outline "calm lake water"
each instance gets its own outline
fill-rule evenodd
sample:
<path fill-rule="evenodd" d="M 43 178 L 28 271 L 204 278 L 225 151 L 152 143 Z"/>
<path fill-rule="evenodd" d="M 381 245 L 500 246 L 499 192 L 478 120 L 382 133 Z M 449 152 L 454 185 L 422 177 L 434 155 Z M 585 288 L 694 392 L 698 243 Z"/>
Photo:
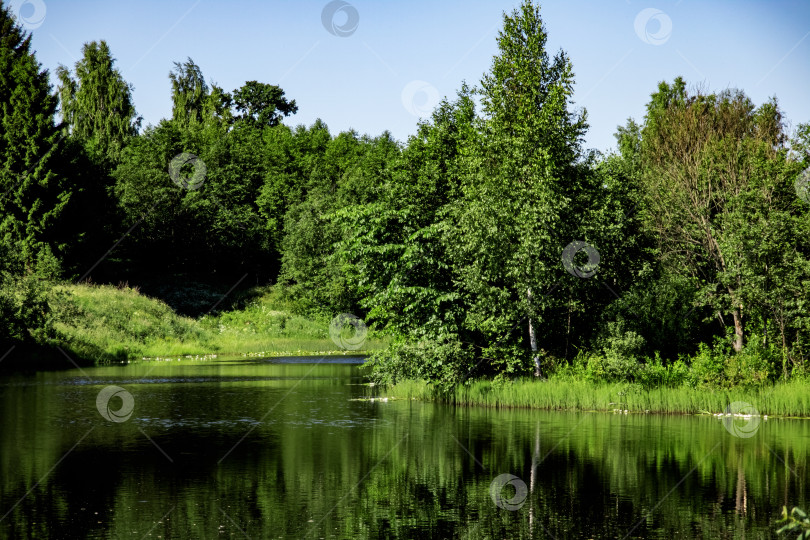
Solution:
<path fill-rule="evenodd" d="M 373 396 L 357 363 L 312 363 L 313 359 L 161 362 L 0 377 L 0 538 L 457 538 L 772 538 L 782 505 L 808 507 L 807 461 L 810 444 L 810 421 L 772 419 L 760 424 L 751 438 L 733 436 L 717 418 L 702 417 L 453 408 L 415 402 L 357 400 Z"/>

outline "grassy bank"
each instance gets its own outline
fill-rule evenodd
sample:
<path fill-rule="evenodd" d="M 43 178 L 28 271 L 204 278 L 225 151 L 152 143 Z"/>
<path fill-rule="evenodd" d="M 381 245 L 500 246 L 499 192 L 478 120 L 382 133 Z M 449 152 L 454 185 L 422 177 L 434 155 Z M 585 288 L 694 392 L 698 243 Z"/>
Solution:
<path fill-rule="evenodd" d="M 561 410 L 576 410 L 666 413 L 721 413 L 732 402 L 748 402 L 762 415 L 794 417 L 810 417 L 810 382 L 795 379 L 788 382 L 751 388 L 714 389 L 707 387 L 697 388 L 686 386 L 645 389 L 639 385 L 624 383 L 602 383 L 579 380 L 566 376 L 553 376 L 547 380 L 520 379 L 510 382 L 474 381 L 470 385 L 457 388 L 450 394 L 438 394 L 425 381 L 404 381 L 386 388 L 381 394 L 390 398 L 445 402 L 460 405 L 477 405 L 491 407 L 513 407 Z"/>
<path fill-rule="evenodd" d="M 77 357 L 99 363 L 147 357 L 165 357 L 209 355 L 244 355 L 255 356 L 325 354 L 345 353 L 329 337 L 329 320 L 314 320 L 291 313 L 290 308 L 270 288 L 251 291 L 251 300 L 239 309 L 193 318 L 179 315 L 164 302 L 144 295 L 134 288 L 90 285 L 68 285 L 61 288 L 67 297 L 67 312 L 56 325 L 58 337 L 53 343 L 69 351 Z M 381 347 L 382 343 L 370 334 L 359 353 Z"/>

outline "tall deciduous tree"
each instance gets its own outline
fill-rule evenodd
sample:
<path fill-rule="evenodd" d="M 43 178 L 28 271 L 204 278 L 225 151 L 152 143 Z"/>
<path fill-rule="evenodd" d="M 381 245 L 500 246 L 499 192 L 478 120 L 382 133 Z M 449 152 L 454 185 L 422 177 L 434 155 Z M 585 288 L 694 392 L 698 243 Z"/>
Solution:
<path fill-rule="evenodd" d="M 137 115 L 132 98 L 132 86 L 126 82 L 118 69 L 106 41 L 84 43 L 81 59 L 75 63 L 73 73 L 65 66 L 60 65 L 56 73 L 59 81 L 58 92 L 63 123 L 68 133 L 65 168 L 66 174 L 73 179 L 76 191 L 72 207 L 65 216 L 75 234 L 66 262 L 66 268 L 81 275 L 108 249 L 115 236 L 120 236 L 124 230 L 110 189 L 114 183 L 111 173 L 121 160 L 123 151 L 137 133 L 141 120 Z"/>
<path fill-rule="evenodd" d="M 82 49 L 82 58 L 74 65 L 75 79 L 66 66 L 59 65 L 56 73 L 60 83 L 58 89 L 61 105 L 62 120 L 69 125 L 71 135 L 83 143 L 92 159 L 109 169 L 116 163 L 128 139 L 136 134 L 142 120 L 137 115 L 132 99 L 132 86 L 126 82 L 118 69 L 114 67 L 115 61 L 106 41 L 85 43 Z"/>
<path fill-rule="evenodd" d="M 289 101 L 284 97 L 284 92 L 280 87 L 255 81 L 248 81 L 240 88 L 233 91 L 233 104 L 240 115 L 236 117 L 236 121 L 242 121 L 250 125 L 261 127 L 277 125 L 283 117 L 296 113 L 298 109 L 295 100 Z"/>
<path fill-rule="evenodd" d="M 470 175 L 454 210 L 455 227 L 451 235 L 450 246 L 459 274 L 458 283 L 470 302 L 466 325 L 484 336 L 483 354 L 495 370 L 511 371 L 523 369 L 519 356 L 507 361 L 515 339 L 509 337 L 512 329 L 523 317 L 531 347 L 545 338 L 537 334 L 546 302 L 541 296 L 564 276 L 560 259 L 562 250 L 573 238 L 579 193 L 583 186 L 575 164 L 581 156 L 580 145 L 587 126 L 584 112 L 574 112 L 571 101 L 574 79 L 571 61 L 562 50 L 551 58 L 546 49 L 548 36 L 537 5 L 526 1 L 505 18 L 497 40 L 499 52 L 482 81 L 482 107 L 485 118 L 483 144 L 471 151 Z M 534 372 L 540 376 L 539 357 L 534 354 Z"/>
<path fill-rule="evenodd" d="M 649 209 L 649 223 L 658 240 L 661 258 L 671 270 L 689 278 L 699 290 L 699 301 L 712 307 L 721 324 L 731 330 L 734 351 L 741 351 L 753 324 L 763 328 L 777 320 L 783 348 L 787 347 L 785 324 L 804 294 L 801 283 L 807 276 L 807 252 L 801 231 L 805 220 L 797 210 L 792 181 L 799 163 L 788 159 L 781 112 L 774 100 L 757 108 L 741 91 L 729 90 L 716 94 L 688 93 L 680 77 L 672 85 L 661 83 L 649 106 L 642 137 L 643 184 Z"/>
<path fill-rule="evenodd" d="M 234 119 L 232 110 L 233 104 L 233 96 L 212 81 L 210 85 L 206 82 L 200 67 L 189 57 L 185 62 L 175 62 L 174 67 L 169 74 L 172 91 L 172 119 L 181 130 L 196 137 L 200 136 L 212 142 L 221 137 L 228 130 Z"/>
<path fill-rule="evenodd" d="M 210 91 L 199 66 L 189 57 L 185 62 L 174 62 L 174 67 L 169 74 L 172 88 L 172 119 L 182 125 L 186 126 L 190 124 L 202 122 L 206 105 Z"/>
<path fill-rule="evenodd" d="M 589 207 L 597 183 L 582 164 L 581 140 L 586 128 L 585 115 L 572 109 L 573 75 L 570 61 L 563 51 L 552 57 L 546 51 L 547 35 L 537 6 L 528 1 L 504 17 L 504 26 L 498 37 L 499 53 L 481 83 L 482 116 L 475 115 L 475 97 L 464 88 L 455 103 L 443 102 L 408 145 L 377 202 L 339 212 L 346 224 L 346 241 L 340 246 L 349 261 L 372 317 L 395 334 L 392 350 L 376 355 L 374 364 L 383 378 L 422 377 L 446 387 L 475 374 L 541 373 L 541 348 L 552 348 L 554 323 L 544 312 L 551 304 L 544 294 L 566 276 L 561 260 L 563 248 L 588 230 L 580 213 Z"/>

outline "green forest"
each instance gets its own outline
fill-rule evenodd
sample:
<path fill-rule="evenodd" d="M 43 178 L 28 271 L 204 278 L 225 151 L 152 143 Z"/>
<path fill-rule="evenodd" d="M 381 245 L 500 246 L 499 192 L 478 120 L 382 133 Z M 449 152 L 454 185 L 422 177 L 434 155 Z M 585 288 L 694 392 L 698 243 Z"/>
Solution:
<path fill-rule="evenodd" d="M 384 385 L 417 379 L 442 392 L 483 380 L 503 383 L 519 378 L 547 379 L 562 375 L 596 383 L 628 383 L 654 387 L 728 388 L 802 383 L 810 373 L 810 124 L 784 117 L 776 97 L 757 105 L 741 89 L 707 90 L 677 76 L 651 89 L 645 116 L 616 127 L 616 150 L 606 154 L 584 147 L 588 113 L 574 104 L 575 68 L 565 51 L 548 51 L 548 32 L 537 4 L 528 0 L 504 17 L 491 67 L 477 82 L 460 84 L 456 95 L 445 98 L 406 141 L 349 131 L 333 134 L 323 122 L 292 126 L 299 105 L 278 86 L 252 79 L 236 89 L 220 88 L 190 57 L 173 63 L 163 90 L 172 103 L 172 117 L 145 127 L 106 41 L 87 41 L 77 62 L 50 73 L 37 61 L 30 38 L 0 0 L 0 353 L 25 364 L 26 355 L 65 354 L 82 362 L 126 361 L 137 356 L 224 352 L 258 353 L 280 336 L 327 339 L 329 321 L 341 312 L 355 314 L 370 328 L 368 376 Z"/>

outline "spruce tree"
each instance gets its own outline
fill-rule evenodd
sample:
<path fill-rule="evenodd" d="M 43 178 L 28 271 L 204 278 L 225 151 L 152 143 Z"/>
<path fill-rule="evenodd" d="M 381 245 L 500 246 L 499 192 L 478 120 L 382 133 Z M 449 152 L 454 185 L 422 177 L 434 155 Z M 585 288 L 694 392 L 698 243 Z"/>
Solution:
<path fill-rule="evenodd" d="M 63 180 L 53 170 L 61 137 L 54 120 L 58 100 L 51 92 L 47 70 L 42 69 L 31 48 L 31 35 L 26 33 L 13 17 L 10 9 L 0 0 L 0 242 L 6 252 L 0 264 L 6 270 L 34 272 L 53 275 L 57 272 L 58 263 L 56 258 L 66 245 L 65 237 L 58 239 L 58 221 L 71 196 L 70 190 L 64 189 Z"/>

